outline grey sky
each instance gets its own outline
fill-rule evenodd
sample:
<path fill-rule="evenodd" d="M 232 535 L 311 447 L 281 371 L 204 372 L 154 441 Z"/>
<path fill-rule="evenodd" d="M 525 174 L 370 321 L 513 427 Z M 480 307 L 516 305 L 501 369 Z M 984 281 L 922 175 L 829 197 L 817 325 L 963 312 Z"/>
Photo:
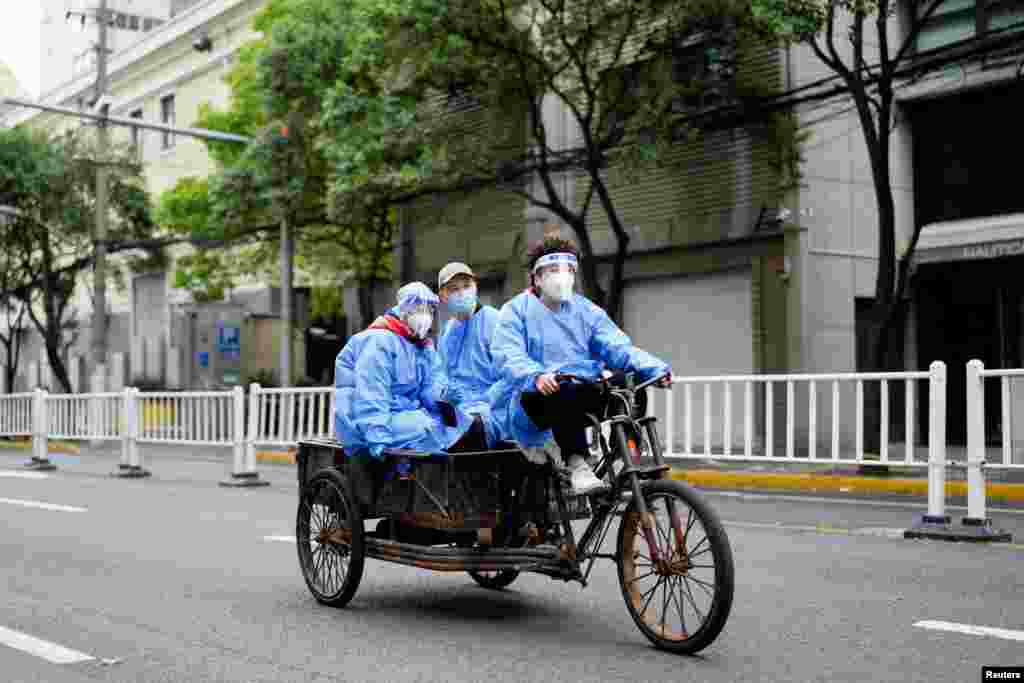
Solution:
<path fill-rule="evenodd" d="M 23 87 L 34 96 L 39 96 L 40 43 L 40 13 L 39 0 L 0 0 L 0 59 L 12 69 Z"/>

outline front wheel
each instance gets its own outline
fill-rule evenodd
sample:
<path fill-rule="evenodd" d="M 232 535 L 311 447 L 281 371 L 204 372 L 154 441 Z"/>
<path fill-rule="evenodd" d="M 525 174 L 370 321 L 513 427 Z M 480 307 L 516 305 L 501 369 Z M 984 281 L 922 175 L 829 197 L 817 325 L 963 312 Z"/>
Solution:
<path fill-rule="evenodd" d="M 344 478 L 337 471 L 327 470 L 316 475 L 302 491 L 297 516 L 296 532 L 299 562 L 307 586 L 319 603 L 342 608 L 354 595 L 362 577 L 365 558 L 363 523 L 360 509 L 350 494 Z"/>
<path fill-rule="evenodd" d="M 659 562 L 654 562 L 635 501 L 624 511 L 619 530 L 617 554 L 620 584 L 627 608 L 639 629 L 656 647 L 679 654 L 693 654 L 709 646 L 722 631 L 730 612 L 734 593 L 734 565 L 729 541 L 717 515 L 693 489 L 679 481 L 660 480 L 644 483 L 642 491 L 649 514 L 648 522 L 659 557 Z"/>

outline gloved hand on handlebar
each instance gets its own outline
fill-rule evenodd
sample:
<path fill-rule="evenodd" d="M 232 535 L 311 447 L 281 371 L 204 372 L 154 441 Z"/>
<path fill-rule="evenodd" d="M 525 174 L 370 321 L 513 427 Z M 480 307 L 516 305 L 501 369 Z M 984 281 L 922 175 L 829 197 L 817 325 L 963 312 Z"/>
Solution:
<path fill-rule="evenodd" d="M 550 395 L 556 393 L 560 389 L 554 373 L 545 373 L 540 375 L 539 375 L 535 381 L 535 385 L 538 391 L 545 395 Z"/>

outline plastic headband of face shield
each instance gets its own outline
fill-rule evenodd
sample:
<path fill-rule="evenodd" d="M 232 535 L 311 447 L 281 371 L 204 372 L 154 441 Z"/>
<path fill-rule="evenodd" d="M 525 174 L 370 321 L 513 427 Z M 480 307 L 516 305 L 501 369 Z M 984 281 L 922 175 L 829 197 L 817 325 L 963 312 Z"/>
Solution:
<path fill-rule="evenodd" d="M 533 268 L 533 273 L 537 273 L 542 269 L 546 267 L 555 265 L 564 266 L 570 266 L 574 272 L 578 267 L 578 261 L 575 255 L 568 253 L 552 253 L 539 257 Z"/>
<path fill-rule="evenodd" d="M 436 307 L 434 303 L 420 302 L 404 302 L 399 308 L 400 312 L 403 317 L 408 317 L 417 314 L 428 314 L 432 316 L 434 314 Z"/>

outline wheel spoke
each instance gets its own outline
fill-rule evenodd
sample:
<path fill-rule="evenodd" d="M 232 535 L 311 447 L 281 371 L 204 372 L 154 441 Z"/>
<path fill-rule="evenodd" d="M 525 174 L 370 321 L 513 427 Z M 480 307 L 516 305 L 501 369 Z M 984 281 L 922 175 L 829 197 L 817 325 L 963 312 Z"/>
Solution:
<path fill-rule="evenodd" d="M 671 582 L 667 576 L 666 579 L 663 583 L 663 608 L 660 621 L 661 627 L 661 635 L 664 636 L 666 624 L 667 611 L 669 600 L 669 586 Z"/>
<path fill-rule="evenodd" d="M 687 552 L 687 556 L 691 559 L 698 556 L 713 551 L 709 544 L 708 547 L 695 553 L 693 552 Z"/>
<path fill-rule="evenodd" d="M 698 585 L 707 593 L 709 597 L 713 600 L 714 596 L 715 586 L 712 584 L 703 581 L 694 577 L 691 576 L 687 577 L 683 577 L 686 579 L 687 583 L 691 581 Z"/>
<path fill-rule="evenodd" d="M 698 616 L 702 625 L 704 622 L 704 617 L 697 606 L 691 590 L 690 590 L 688 582 L 686 581 L 686 577 L 682 577 L 684 582 L 684 585 L 686 589 L 686 593 L 691 605 Z"/>
<path fill-rule="evenodd" d="M 659 579 L 652 588 L 641 595 L 641 600 L 646 595 L 650 594 L 640 611 L 641 617 L 645 614 L 648 608 L 656 590 L 661 584 L 663 579 L 659 577 Z"/>
<path fill-rule="evenodd" d="M 696 545 L 694 546 L 692 550 L 688 551 L 688 555 L 692 556 L 693 553 L 705 543 L 709 539 L 706 534 L 703 539 Z"/>
<path fill-rule="evenodd" d="M 679 581 L 674 581 L 674 587 L 672 593 L 673 601 L 678 611 L 680 619 L 681 632 L 684 637 L 688 637 L 685 622 L 684 611 L 682 603 L 682 599 L 678 594 L 676 587 Z M 678 579 L 678 577 L 673 577 L 674 579 Z"/>
<path fill-rule="evenodd" d="M 630 583 L 634 583 L 638 582 L 643 579 L 653 575 L 657 573 L 653 570 L 649 572 L 640 576 L 634 578 L 630 580 Z"/>

